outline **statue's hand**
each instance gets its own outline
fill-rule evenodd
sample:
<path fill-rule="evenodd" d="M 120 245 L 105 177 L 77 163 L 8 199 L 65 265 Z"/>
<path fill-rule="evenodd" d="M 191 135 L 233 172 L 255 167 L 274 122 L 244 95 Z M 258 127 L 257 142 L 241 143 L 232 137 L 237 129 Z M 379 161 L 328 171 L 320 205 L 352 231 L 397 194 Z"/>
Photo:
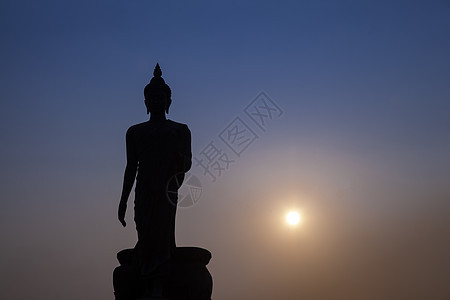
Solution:
<path fill-rule="evenodd" d="M 127 207 L 126 203 L 122 203 L 122 201 L 119 205 L 118 214 L 118 218 L 123 227 L 126 227 L 125 216 L 126 211 Z"/>

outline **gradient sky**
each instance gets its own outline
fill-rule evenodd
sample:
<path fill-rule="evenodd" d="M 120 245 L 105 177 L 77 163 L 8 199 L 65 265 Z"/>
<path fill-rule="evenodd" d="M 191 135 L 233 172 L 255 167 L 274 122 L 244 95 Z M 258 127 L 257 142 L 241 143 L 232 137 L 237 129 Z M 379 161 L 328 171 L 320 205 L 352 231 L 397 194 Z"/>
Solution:
<path fill-rule="evenodd" d="M 169 118 L 189 125 L 192 132 L 192 147 L 195 158 L 213 140 L 236 161 L 213 183 L 195 165 L 191 172 L 201 180 L 203 193 L 196 205 L 177 211 L 177 241 L 179 246 L 199 246 L 211 250 L 213 257 L 208 267 L 214 278 L 213 299 L 324 299 L 448 299 L 450 268 L 450 3 L 446 1 L 192 1 L 0 1 L 1 56 L 0 81 L 0 241 L 0 293 L 2 299 L 112 299 L 112 272 L 117 263 L 115 253 L 136 243 L 130 198 L 126 229 L 122 228 L 116 218 L 125 164 L 125 131 L 130 125 L 148 120 L 143 102 L 143 89 L 150 79 L 155 64 L 159 61 L 166 81 L 174 93 Z M 265 132 L 253 127 L 259 137 L 238 158 L 220 142 L 219 135 L 236 116 L 253 126 L 243 111 L 262 90 L 283 110 L 283 114 L 269 123 Z M 300 210 L 304 219 L 298 228 L 287 228 L 282 217 L 290 209 Z"/>

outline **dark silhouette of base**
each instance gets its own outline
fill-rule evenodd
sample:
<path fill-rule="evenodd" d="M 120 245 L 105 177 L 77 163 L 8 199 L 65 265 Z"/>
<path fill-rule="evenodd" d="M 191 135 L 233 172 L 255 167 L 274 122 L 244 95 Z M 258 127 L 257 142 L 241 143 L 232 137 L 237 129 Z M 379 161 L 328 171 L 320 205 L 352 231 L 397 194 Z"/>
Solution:
<path fill-rule="evenodd" d="M 163 299 L 180 300 L 211 300 L 213 282 L 212 277 L 206 266 L 209 262 L 212 256 L 208 250 L 196 247 L 177 247 L 174 255 L 170 263 L 170 275 L 165 277 L 163 281 Z M 133 261 L 134 249 L 126 249 L 118 252 L 117 257 L 121 266 L 115 268 L 113 275 L 113 280 L 115 299 L 120 300 L 152 299 L 143 296 L 151 284 L 151 280 L 143 278 L 139 276 L 137 270 L 133 265 Z"/>

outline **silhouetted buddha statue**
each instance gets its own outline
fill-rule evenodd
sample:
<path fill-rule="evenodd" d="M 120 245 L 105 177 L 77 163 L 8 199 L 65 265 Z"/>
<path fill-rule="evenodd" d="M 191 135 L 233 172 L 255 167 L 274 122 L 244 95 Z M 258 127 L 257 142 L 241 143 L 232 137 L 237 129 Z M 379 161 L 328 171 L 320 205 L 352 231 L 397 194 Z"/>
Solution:
<path fill-rule="evenodd" d="M 133 264 L 140 276 L 153 282 L 153 294 L 158 292 L 158 282 L 170 272 L 170 260 L 175 250 L 175 222 L 177 194 L 173 192 L 178 190 L 177 182 L 182 183 L 185 174 L 191 167 L 191 135 L 187 125 L 165 119 L 171 104 L 171 90 L 162 77 L 161 69 L 157 63 L 154 72 L 154 76 L 144 90 L 145 104 L 150 117 L 149 121 L 131 126 L 126 133 L 126 141 L 127 163 L 124 176 L 123 188 L 118 211 L 119 220 L 125 228 L 125 214 L 129 195 L 136 179 L 134 210 L 134 218 L 138 235 L 138 241 L 134 249 Z M 177 175 L 177 181 L 170 179 Z M 166 193 L 168 188 L 172 191 L 171 193 Z"/>

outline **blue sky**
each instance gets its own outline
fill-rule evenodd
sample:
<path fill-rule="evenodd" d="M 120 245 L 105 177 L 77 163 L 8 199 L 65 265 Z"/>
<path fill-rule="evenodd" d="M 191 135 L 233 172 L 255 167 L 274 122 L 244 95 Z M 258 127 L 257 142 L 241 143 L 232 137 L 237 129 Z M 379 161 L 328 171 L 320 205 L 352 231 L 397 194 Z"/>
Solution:
<path fill-rule="evenodd" d="M 214 254 L 209 268 L 215 280 L 214 299 L 274 299 L 276 294 L 289 298 L 330 299 L 329 291 L 338 299 L 384 299 L 391 291 L 397 298 L 422 299 L 433 290 L 438 300 L 450 292 L 443 284 L 447 264 L 432 260 L 434 256 L 448 262 L 448 243 L 441 237 L 446 235 L 450 171 L 450 100 L 450 22 L 448 1 L 223 1 L 136 1 L 1 1 L 0 138 L 0 213 L 1 237 L 5 246 L 2 251 L 0 276 L 7 299 L 30 297 L 35 291 L 44 298 L 112 298 L 111 277 L 116 252 L 136 243 L 133 225 L 124 230 L 115 219 L 125 161 L 124 134 L 130 125 L 147 120 L 143 99 L 143 89 L 151 77 L 154 65 L 159 61 L 165 79 L 174 92 L 169 118 L 190 125 L 194 157 L 237 116 L 245 116 L 243 109 L 263 90 L 285 113 L 273 122 L 232 166 L 213 184 L 195 165 L 192 171 L 202 181 L 203 196 L 195 206 L 178 212 L 177 235 L 178 244 L 204 246 Z M 298 230 L 286 232 L 277 220 L 289 206 L 303 210 L 305 222 Z M 401 277 L 405 280 L 393 289 L 392 280 Z M 347 288 L 358 282 L 362 288 Z M 131 209 L 126 219 L 132 224 Z M 24 283 L 31 288 L 17 290 Z M 273 257 L 284 257 L 275 263 Z M 52 288 L 55 279 L 59 288 Z"/>

